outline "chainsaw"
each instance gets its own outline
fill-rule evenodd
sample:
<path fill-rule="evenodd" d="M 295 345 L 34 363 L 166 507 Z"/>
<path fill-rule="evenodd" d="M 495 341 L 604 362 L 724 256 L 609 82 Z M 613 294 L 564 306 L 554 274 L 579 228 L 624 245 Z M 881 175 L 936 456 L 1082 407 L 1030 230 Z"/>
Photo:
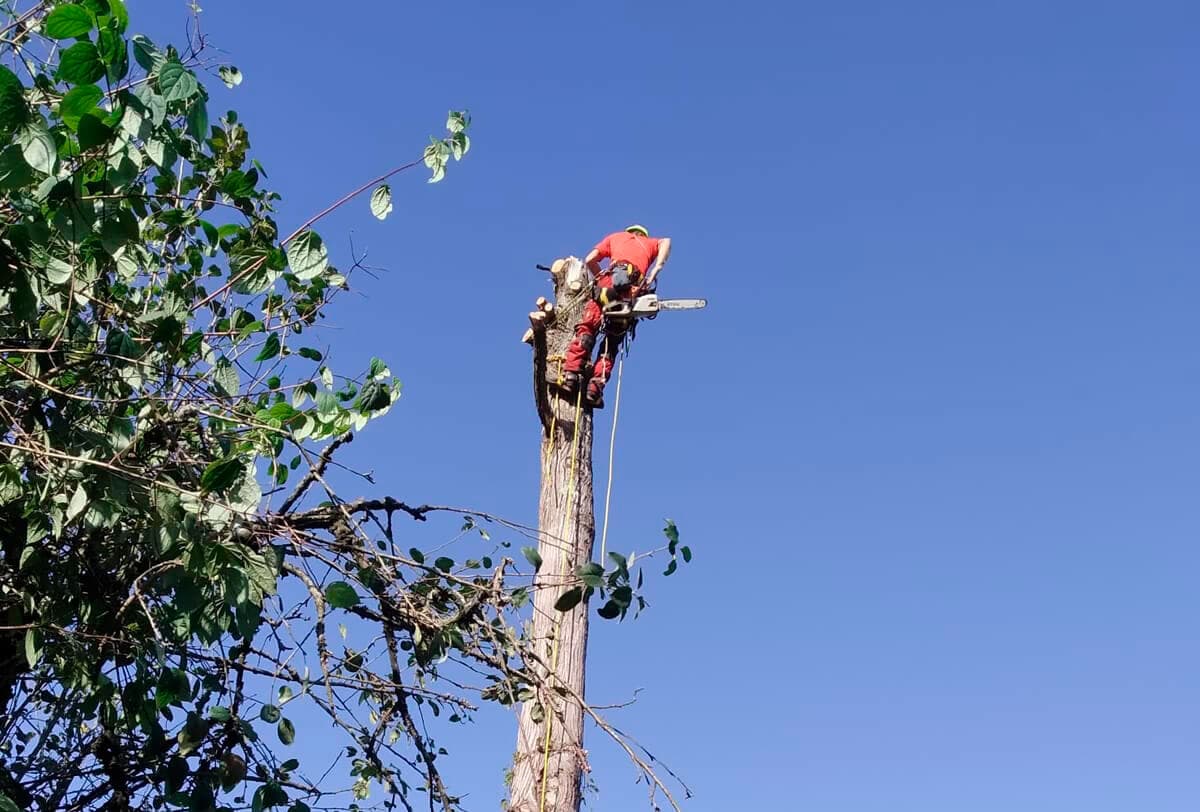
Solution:
<path fill-rule="evenodd" d="M 679 310 L 690 310 L 706 308 L 707 300 L 703 299 L 661 299 L 655 294 L 641 294 L 631 302 L 619 301 L 608 304 L 604 308 L 603 313 L 606 318 L 617 320 L 628 320 L 653 319 L 662 311 Z"/>

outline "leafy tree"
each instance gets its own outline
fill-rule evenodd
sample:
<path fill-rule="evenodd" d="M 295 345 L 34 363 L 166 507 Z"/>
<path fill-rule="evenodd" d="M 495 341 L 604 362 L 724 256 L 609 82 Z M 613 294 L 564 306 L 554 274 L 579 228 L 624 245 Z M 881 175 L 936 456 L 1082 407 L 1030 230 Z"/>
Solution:
<path fill-rule="evenodd" d="M 232 88 L 243 78 L 234 66 L 214 64 L 198 35 L 179 50 L 131 33 L 124 0 L 0 2 L 0 595 L 0 809 L 81 810 L 144 808 L 306 810 L 330 790 L 321 772 L 290 757 L 288 747 L 306 733 L 295 703 L 307 703 L 343 735 L 355 803 L 371 796 L 388 808 L 458 808 L 439 771 L 440 748 L 426 723 L 467 721 L 480 700 L 509 704 L 545 689 L 543 663 L 520 630 L 531 570 L 490 540 L 483 525 L 500 520 L 468 509 L 407 505 L 390 497 L 342 499 L 326 476 L 335 452 L 398 399 L 400 384 L 381 359 L 353 375 L 335 372 L 311 338 L 328 305 L 349 284 L 354 268 L 339 271 L 314 226 L 326 213 L 369 191 L 369 211 L 382 220 L 391 210 L 390 175 L 424 164 L 433 183 L 470 150 L 468 114 L 456 111 L 419 157 L 366 184 L 285 235 L 274 219 L 278 200 L 235 112 L 214 115 L 203 79 L 214 74 Z M 491 552 L 462 562 L 397 545 L 393 517 L 423 520 L 435 512 L 455 513 Z M 623 617 L 642 581 L 633 561 L 617 556 L 610 572 L 592 564 L 574 585 L 609 596 L 604 616 Z M 691 554 L 671 536 L 668 565 Z"/>

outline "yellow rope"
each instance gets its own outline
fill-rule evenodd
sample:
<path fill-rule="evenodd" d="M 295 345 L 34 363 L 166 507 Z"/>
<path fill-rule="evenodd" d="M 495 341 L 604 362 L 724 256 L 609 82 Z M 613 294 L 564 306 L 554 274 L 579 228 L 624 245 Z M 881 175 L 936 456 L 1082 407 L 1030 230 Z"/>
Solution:
<path fill-rule="evenodd" d="M 583 390 L 580 386 L 577 396 L 574 429 L 571 451 L 571 467 L 568 483 L 567 504 L 562 527 L 559 534 L 559 540 L 566 540 L 566 530 L 569 525 L 573 511 L 574 490 L 577 468 L 579 433 Z M 539 812 L 544 812 L 546 799 L 551 736 L 553 720 L 553 709 L 544 709 L 546 721 L 546 730 L 544 742 L 544 757 L 539 808 Z M 562 619 L 564 613 L 559 613 L 556 619 L 552 645 L 551 674 L 556 675 Z M 572 539 L 571 549 L 563 551 L 559 578 L 565 582 L 568 556 L 575 546 Z"/>
<path fill-rule="evenodd" d="M 600 561 L 603 567 L 606 553 L 606 542 L 609 517 L 610 500 L 612 491 L 615 442 L 615 437 L 619 412 L 623 366 L 623 356 L 618 361 L 617 385 L 614 406 L 613 421 L 611 429 L 606 495 L 605 500 Z"/>

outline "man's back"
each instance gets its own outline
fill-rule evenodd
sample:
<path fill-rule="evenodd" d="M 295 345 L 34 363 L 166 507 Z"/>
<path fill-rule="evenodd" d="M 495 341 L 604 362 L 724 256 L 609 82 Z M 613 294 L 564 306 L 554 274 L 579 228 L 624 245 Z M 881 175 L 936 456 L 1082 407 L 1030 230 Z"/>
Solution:
<path fill-rule="evenodd" d="M 659 239 L 625 231 L 611 233 L 595 247 L 601 258 L 608 257 L 611 263 L 627 262 L 635 267 L 639 272 L 644 274 L 659 251 Z"/>

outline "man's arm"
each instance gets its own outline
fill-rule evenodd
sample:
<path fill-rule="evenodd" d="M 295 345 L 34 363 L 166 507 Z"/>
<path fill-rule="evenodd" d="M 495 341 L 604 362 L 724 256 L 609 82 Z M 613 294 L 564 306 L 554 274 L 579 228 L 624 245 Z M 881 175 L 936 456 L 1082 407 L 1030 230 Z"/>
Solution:
<path fill-rule="evenodd" d="M 653 286 L 657 276 L 665 265 L 669 256 L 671 247 L 671 239 L 664 237 L 659 240 L 654 264 L 648 273 L 643 287 L 650 288 Z"/>
<path fill-rule="evenodd" d="M 600 262 L 603 256 L 598 248 L 594 248 L 586 257 L 584 261 L 586 266 L 593 276 L 597 276 L 601 271 Z"/>

